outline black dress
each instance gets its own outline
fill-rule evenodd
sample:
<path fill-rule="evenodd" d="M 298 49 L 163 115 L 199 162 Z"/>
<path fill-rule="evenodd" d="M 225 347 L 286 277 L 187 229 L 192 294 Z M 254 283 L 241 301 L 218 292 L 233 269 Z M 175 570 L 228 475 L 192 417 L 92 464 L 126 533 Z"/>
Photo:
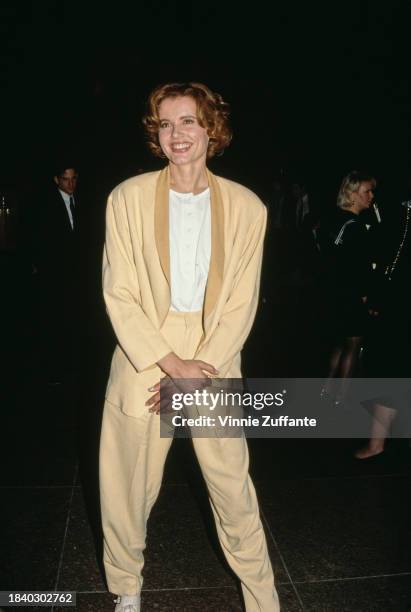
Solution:
<path fill-rule="evenodd" d="M 411 288 L 410 284 L 411 268 L 411 201 L 398 205 L 393 206 L 389 217 L 383 223 L 378 241 L 381 246 L 381 251 L 379 259 L 381 274 L 380 281 L 376 287 L 375 301 L 380 315 L 375 318 L 365 351 L 367 376 L 385 378 L 408 378 L 410 374 L 411 316 Z"/>
<path fill-rule="evenodd" d="M 368 296 L 372 279 L 372 263 L 370 234 L 365 224 L 361 221 L 361 217 L 347 210 L 337 209 L 333 217 L 324 226 L 321 233 L 321 250 L 324 262 L 323 271 L 323 288 L 328 310 L 328 323 L 330 334 L 336 338 L 360 337 L 365 334 L 369 317 L 367 305 L 363 302 L 362 298 Z"/>

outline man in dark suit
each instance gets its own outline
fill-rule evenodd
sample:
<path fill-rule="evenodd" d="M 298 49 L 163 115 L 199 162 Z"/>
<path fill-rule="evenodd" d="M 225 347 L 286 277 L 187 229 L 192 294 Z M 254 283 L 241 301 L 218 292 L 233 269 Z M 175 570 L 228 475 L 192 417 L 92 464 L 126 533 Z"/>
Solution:
<path fill-rule="evenodd" d="M 64 163 L 56 168 L 52 183 L 48 190 L 36 199 L 35 205 L 30 212 L 30 256 L 37 287 L 43 340 L 41 344 L 45 357 L 46 376 L 49 382 L 57 383 L 70 379 L 76 368 L 74 356 L 74 346 L 78 325 L 77 304 L 79 268 L 78 264 L 79 244 L 78 240 L 79 206 L 76 192 L 78 177 L 78 173 L 75 165 Z"/>

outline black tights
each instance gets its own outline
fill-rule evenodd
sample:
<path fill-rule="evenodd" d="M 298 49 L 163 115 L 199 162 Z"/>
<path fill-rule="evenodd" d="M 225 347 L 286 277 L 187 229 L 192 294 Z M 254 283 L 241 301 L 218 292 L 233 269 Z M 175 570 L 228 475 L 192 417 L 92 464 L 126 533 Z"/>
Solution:
<path fill-rule="evenodd" d="M 332 395 L 333 379 L 337 378 L 342 379 L 347 379 L 351 378 L 355 370 L 360 353 L 363 338 L 360 335 L 355 337 L 348 337 L 334 347 L 330 360 L 329 367 L 328 378 L 324 386 L 324 391 Z M 344 383 L 343 381 L 340 388 L 335 394 L 337 398 L 343 398 L 348 387 L 348 380 Z"/>

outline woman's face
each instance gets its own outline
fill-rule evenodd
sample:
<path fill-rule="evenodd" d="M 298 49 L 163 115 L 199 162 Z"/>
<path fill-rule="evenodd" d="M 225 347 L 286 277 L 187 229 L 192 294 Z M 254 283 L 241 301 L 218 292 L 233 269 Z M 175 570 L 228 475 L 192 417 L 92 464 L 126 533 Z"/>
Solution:
<path fill-rule="evenodd" d="M 159 117 L 160 121 L 159 136 L 159 143 L 163 152 L 170 162 L 179 166 L 201 163 L 205 164 L 209 140 L 206 129 L 199 125 L 197 117 L 197 108 L 195 100 L 188 96 L 184 96 L 173 98 L 167 98 L 163 100 L 159 107 Z"/>
<path fill-rule="evenodd" d="M 359 188 L 356 192 L 352 192 L 351 196 L 352 202 L 355 208 L 360 212 L 364 210 L 369 208 L 374 198 L 374 184 L 370 181 L 366 181 L 361 183 Z"/>

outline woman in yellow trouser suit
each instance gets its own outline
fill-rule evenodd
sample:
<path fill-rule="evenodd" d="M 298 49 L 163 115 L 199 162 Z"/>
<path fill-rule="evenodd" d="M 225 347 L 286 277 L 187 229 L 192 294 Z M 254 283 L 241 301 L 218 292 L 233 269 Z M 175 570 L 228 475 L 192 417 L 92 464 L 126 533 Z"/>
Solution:
<path fill-rule="evenodd" d="M 113 358 L 106 396 L 101 439 L 100 468 L 102 517 L 104 534 L 104 559 L 109 589 L 118 595 L 116 612 L 139 612 L 147 518 L 159 492 L 165 459 L 172 439 L 159 437 L 159 379 L 165 375 L 173 379 L 200 379 L 217 374 L 221 377 L 240 378 L 240 352 L 252 326 L 257 304 L 266 214 L 265 208 L 257 196 L 243 186 L 213 175 L 207 168 L 205 161 L 229 145 L 231 137 L 228 121 L 228 108 L 220 96 L 199 83 L 163 85 L 151 93 L 144 122 L 150 148 L 155 154 L 169 160 L 163 171 L 139 175 L 117 186 L 109 197 L 103 272 L 104 295 L 108 311 L 118 342 Z M 193 445 L 207 485 L 221 545 L 228 562 L 240 580 L 247 612 L 277 612 L 279 605 L 254 488 L 248 473 L 248 449 L 244 438 L 193 438 Z"/>

